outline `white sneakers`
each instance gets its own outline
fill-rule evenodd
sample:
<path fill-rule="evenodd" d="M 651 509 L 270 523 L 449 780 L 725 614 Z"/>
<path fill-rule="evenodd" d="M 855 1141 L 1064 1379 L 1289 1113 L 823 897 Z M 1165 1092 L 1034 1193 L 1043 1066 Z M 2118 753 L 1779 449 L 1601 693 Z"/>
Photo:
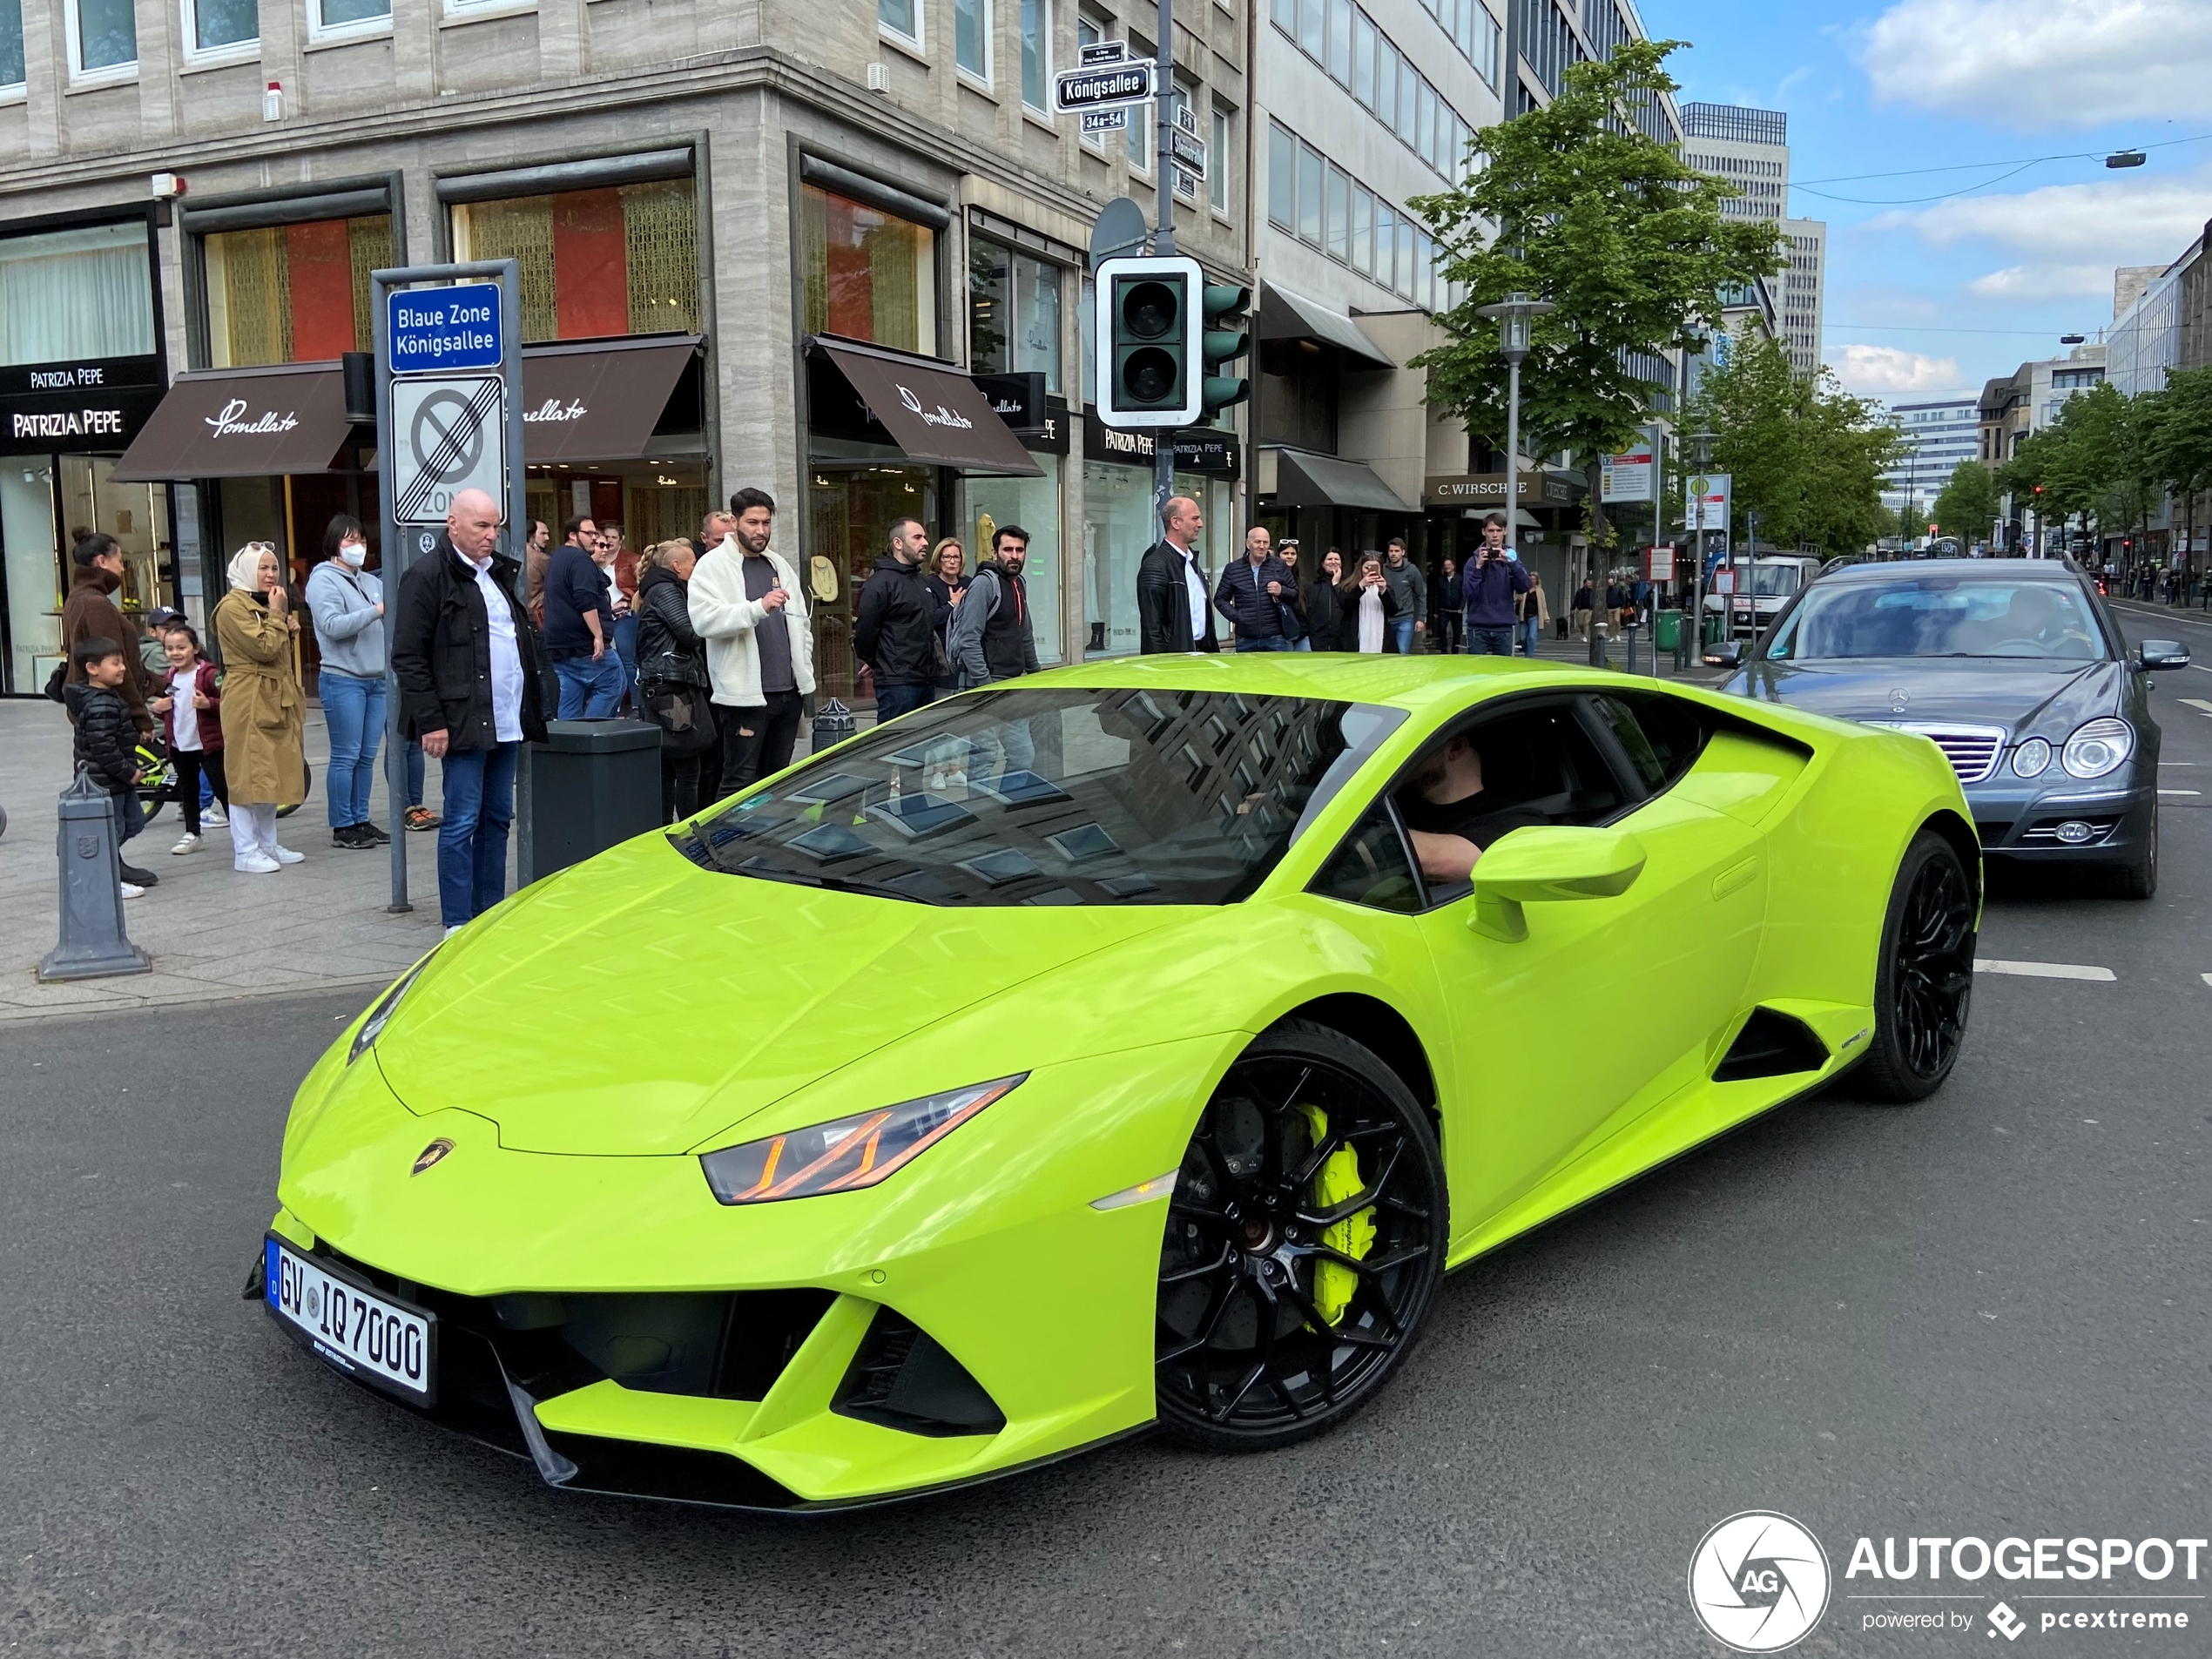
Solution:
<path fill-rule="evenodd" d="M 183 856 L 199 850 L 201 838 L 198 833 L 185 832 L 171 849 L 172 856 Z"/>
<path fill-rule="evenodd" d="M 227 826 L 227 815 L 219 801 L 210 803 L 201 814 L 204 826 L 223 827 Z"/>
<path fill-rule="evenodd" d="M 449 939 L 462 930 L 466 924 L 456 924 L 444 928 L 443 938 Z"/>
<path fill-rule="evenodd" d="M 145 888 L 131 882 L 124 881 L 118 884 L 120 898 L 127 900 L 139 898 L 144 895 Z"/>
<path fill-rule="evenodd" d="M 304 861 L 306 855 L 294 850 L 284 847 L 272 841 L 262 846 L 261 851 L 281 865 L 293 865 Z"/>
<path fill-rule="evenodd" d="M 234 869 L 240 873 L 273 873 L 283 867 L 276 860 L 257 849 L 253 851 L 240 853 L 234 858 Z"/>

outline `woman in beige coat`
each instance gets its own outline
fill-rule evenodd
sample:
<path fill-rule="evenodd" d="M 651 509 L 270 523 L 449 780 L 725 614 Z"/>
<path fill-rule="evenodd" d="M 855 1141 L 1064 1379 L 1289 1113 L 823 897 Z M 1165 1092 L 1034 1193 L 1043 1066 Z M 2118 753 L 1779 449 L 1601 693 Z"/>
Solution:
<path fill-rule="evenodd" d="M 214 610 L 211 621 L 225 668 L 220 710 L 232 799 L 229 821 L 237 871 L 263 874 L 302 860 L 304 855 L 277 843 L 276 811 L 301 802 L 305 790 L 304 702 L 295 666 L 293 642 L 300 626 L 283 585 L 277 552 L 268 543 L 249 543 L 234 556 L 228 568 L 229 590 Z"/>

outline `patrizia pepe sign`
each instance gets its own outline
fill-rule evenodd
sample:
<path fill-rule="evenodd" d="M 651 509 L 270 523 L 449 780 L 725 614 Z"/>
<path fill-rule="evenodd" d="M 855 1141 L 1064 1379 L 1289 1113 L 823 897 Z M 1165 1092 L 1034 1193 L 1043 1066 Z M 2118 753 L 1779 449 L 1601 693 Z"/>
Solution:
<path fill-rule="evenodd" d="M 147 357 L 0 367 L 0 432 L 11 441 L 105 448 L 119 447 L 135 435 L 160 399 L 163 377 L 159 358 Z"/>

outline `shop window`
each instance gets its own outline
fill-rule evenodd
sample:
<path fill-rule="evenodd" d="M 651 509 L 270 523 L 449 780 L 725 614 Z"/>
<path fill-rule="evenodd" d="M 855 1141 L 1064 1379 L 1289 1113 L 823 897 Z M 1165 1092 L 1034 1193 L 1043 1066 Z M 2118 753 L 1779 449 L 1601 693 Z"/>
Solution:
<path fill-rule="evenodd" d="M 1088 460 L 1085 463 L 1082 564 L 1087 637 L 1082 644 L 1085 656 L 1116 656 L 1137 652 L 1141 644 L 1136 603 L 1136 575 L 1143 553 L 1161 537 L 1152 498 L 1154 472 L 1150 465 L 1130 466 Z M 1200 546 L 1200 564 L 1208 575 L 1209 592 L 1223 556 L 1208 549 L 1237 546 L 1240 538 L 1233 524 L 1231 488 L 1204 475 L 1177 473 L 1172 489 L 1197 502 L 1207 525 Z"/>
<path fill-rule="evenodd" d="M 1296 191 L 1297 140 L 1281 125 L 1271 122 L 1269 129 L 1268 164 L 1268 211 L 1271 222 L 1285 231 L 1296 232 Z"/>
<path fill-rule="evenodd" d="M 26 76 L 22 9 L 22 0 L 0 0 L 0 93 L 21 91 L 26 85 Z"/>
<path fill-rule="evenodd" d="M 258 44 L 259 21 L 259 0 L 185 0 L 185 17 L 190 37 L 185 44 L 187 61 L 234 54 L 236 50 Z"/>
<path fill-rule="evenodd" d="M 315 42 L 353 35 L 383 31 L 390 26 L 391 0 L 307 0 L 309 39 Z"/>
<path fill-rule="evenodd" d="M 452 211 L 455 260 L 474 260 L 514 258 L 518 261 L 524 342 L 671 332 L 698 333 L 698 225 L 692 180 L 681 179 L 455 206 Z"/>
<path fill-rule="evenodd" d="M 29 364 L 152 354 L 155 350 L 147 231 L 143 219 L 129 221 L 0 239 L 0 364 Z"/>
<path fill-rule="evenodd" d="M 1059 266 L 980 238 L 970 238 L 970 368 L 978 373 L 1043 372 L 1049 391 L 1061 392 L 1062 273 Z"/>
<path fill-rule="evenodd" d="M 800 242 L 806 333 L 835 334 L 927 355 L 935 354 L 935 239 L 933 230 L 810 185 L 803 186 Z"/>
<path fill-rule="evenodd" d="M 392 264 L 391 220 L 387 214 L 212 233 L 204 238 L 209 367 L 223 368 L 323 361 L 373 347 L 370 272 Z"/>
<path fill-rule="evenodd" d="M 138 59 L 134 0 L 65 0 L 70 69 L 72 78 L 119 77 L 134 69 Z"/>

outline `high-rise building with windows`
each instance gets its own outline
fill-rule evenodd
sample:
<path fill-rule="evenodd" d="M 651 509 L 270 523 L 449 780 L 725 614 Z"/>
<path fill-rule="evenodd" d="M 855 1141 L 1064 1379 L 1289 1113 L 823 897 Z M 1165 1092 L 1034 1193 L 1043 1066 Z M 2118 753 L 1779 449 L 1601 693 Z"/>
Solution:
<path fill-rule="evenodd" d="M 1969 396 L 1892 405 L 1887 414 L 1905 435 L 1905 449 L 1884 477 L 1883 503 L 1893 512 L 1910 503 L 1924 514 L 1961 462 L 1978 459 L 1981 445 L 1979 398 Z M 1954 527 L 1959 533 L 1986 534 L 1989 526 Z"/>
<path fill-rule="evenodd" d="M 1743 193 L 1723 204 L 1724 217 L 1773 222 L 1783 232 L 1785 266 L 1775 287 L 1781 300 L 1780 331 L 1794 368 L 1808 376 L 1820 368 L 1825 247 L 1825 222 L 1789 218 L 1790 157 L 1785 112 L 1703 102 L 1681 105 L 1685 160 L 1692 166 L 1727 179 Z"/>

